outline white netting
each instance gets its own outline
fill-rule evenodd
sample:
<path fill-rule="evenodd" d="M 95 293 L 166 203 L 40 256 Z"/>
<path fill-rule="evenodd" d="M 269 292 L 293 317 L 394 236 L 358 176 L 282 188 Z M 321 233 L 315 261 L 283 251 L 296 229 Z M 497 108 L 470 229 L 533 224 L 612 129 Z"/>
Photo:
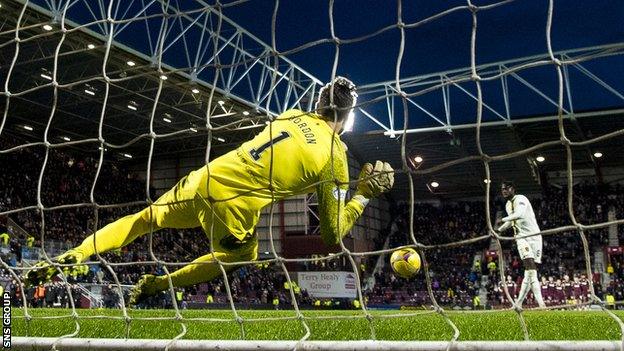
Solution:
<path fill-rule="evenodd" d="M 369 34 L 346 40 L 337 36 L 334 26 L 334 1 L 329 2 L 330 38 L 314 41 L 286 51 L 278 51 L 276 32 L 280 1 L 275 2 L 271 27 L 271 46 L 264 45 L 222 15 L 223 8 L 234 8 L 245 1 L 209 5 L 202 2 L 181 5 L 163 1 L 122 3 L 118 1 L 101 2 L 96 5 L 78 1 L 42 2 L 17 1 L 2 5 L 3 12 L 11 8 L 20 14 L 17 18 L 7 18 L 8 28 L 1 31 L 0 50 L 12 50 L 11 60 L 1 68 L 6 72 L 3 85 L 4 109 L 0 133 L 4 133 L 12 117 L 11 102 L 33 94 L 49 94 L 49 114 L 40 126 L 45 130 L 38 141 L 2 146 L 1 154 L 10 154 L 37 147 L 45 149 L 36 184 L 35 204 L 2 210 L 2 216 L 34 211 L 38 216 L 41 246 L 45 248 L 47 215 L 61 210 L 93 209 L 92 231 L 98 231 L 102 211 L 154 204 L 150 182 L 157 142 L 195 135 L 202 135 L 206 165 L 212 158 L 213 144 L 225 131 L 253 129 L 273 120 L 275 114 L 293 106 L 309 111 L 320 82 L 300 69 L 285 57 L 322 44 L 332 44 L 335 49 L 331 78 L 337 77 L 341 46 L 367 40 L 390 30 L 400 31 L 400 46 L 396 61 L 396 75 L 391 94 L 402 99 L 404 117 L 403 133 L 392 130 L 393 134 L 403 134 L 401 149 L 402 169 L 396 171 L 408 175 L 410 188 L 410 245 L 421 252 L 427 289 L 434 311 L 377 315 L 369 313 L 365 303 L 356 259 L 392 252 L 395 248 L 369 252 L 353 252 L 340 242 L 341 253 L 320 258 L 290 259 L 279 256 L 273 231 L 274 205 L 270 206 L 268 228 L 272 258 L 259 261 L 279 266 L 288 281 L 294 316 L 252 319 L 241 317 L 234 302 L 227 272 L 230 267 L 252 265 L 258 262 L 218 262 L 233 317 L 229 319 L 204 317 L 192 318 L 184 317 L 177 303 L 174 289 L 169 279 L 169 291 L 175 315 L 170 317 L 131 317 L 125 305 L 122 283 L 114 269 L 131 265 L 161 265 L 165 274 L 191 262 L 172 262 L 154 253 L 153 236 L 149 234 L 149 258 L 140 262 L 112 262 L 98 253 L 97 260 L 86 264 L 104 266 L 112 276 L 121 300 L 121 316 L 87 316 L 79 314 L 74 303 L 76 297 L 61 269 L 61 276 L 69 298 L 71 314 L 63 316 L 31 316 L 23 293 L 23 314 L 27 323 L 34 319 L 70 318 L 75 324 L 74 330 L 41 347 L 68 346 L 81 330 L 81 319 L 123 320 L 127 338 L 133 320 L 168 320 L 178 322 L 179 334 L 165 345 L 159 344 L 153 348 L 176 349 L 176 341 L 187 336 L 187 323 L 235 321 L 238 325 L 241 340 L 246 338 L 245 322 L 297 320 L 303 331 L 298 341 L 278 346 L 284 348 L 301 348 L 312 338 L 309 320 L 363 318 L 367 320 L 371 339 L 376 340 L 375 319 L 413 316 L 431 313 L 438 313 L 453 331 L 451 341 L 434 347 L 474 347 L 457 344 L 462 332 L 438 303 L 433 291 L 426 257 L 429 250 L 462 246 L 493 238 L 497 244 L 501 282 L 505 280 L 505 262 L 501 242 L 516 239 L 497 235 L 492 228 L 490 202 L 490 165 L 494 162 L 506 160 L 557 145 L 565 147 L 567 166 L 567 209 L 572 225 L 546 230 L 539 234 L 546 237 L 568 231 L 577 231 L 582 242 L 587 276 L 592 276 L 590 252 L 585 231 L 623 224 L 624 219 L 588 225 L 578 222 L 575 216 L 572 147 L 592 145 L 624 134 L 622 129 L 582 141 L 573 141 L 568 138 L 564 126 L 564 68 L 568 65 L 587 61 L 619 51 L 622 44 L 573 58 L 557 57 L 551 47 L 551 32 L 554 0 L 550 0 L 545 35 L 549 57 L 517 65 L 495 73 L 478 69 L 476 61 L 477 29 L 479 13 L 510 4 L 509 0 L 478 7 L 468 0 L 466 5 L 452 8 L 415 23 L 404 23 L 400 0 L 395 24 Z M 557 72 L 558 88 L 557 111 L 559 138 L 517 151 L 490 156 L 481 147 L 483 103 L 482 83 L 540 66 L 552 67 Z M 489 235 L 438 245 L 423 245 L 414 234 L 414 177 L 431 174 L 452 166 L 473 161 L 481 161 L 485 171 L 485 215 Z M 477 105 L 475 129 L 478 155 L 468 156 L 425 169 L 414 169 L 407 161 L 407 134 L 410 122 L 408 99 L 451 86 L 474 81 Z M 450 76 L 441 82 L 408 93 L 403 89 L 401 72 L 407 31 L 462 10 L 472 15 L 470 75 Z M 325 317 L 309 316 L 300 311 L 287 263 L 337 259 L 346 256 L 354 274 L 362 314 Z M 87 201 L 49 206 L 44 197 L 46 171 L 56 149 L 69 148 L 99 148 L 94 180 L 90 182 Z M 121 150 L 146 142 L 145 192 L 147 200 L 98 204 L 96 189 L 104 164 L 107 150 Z M 70 90 L 83 90 L 89 95 L 97 93 L 101 98 L 101 108 L 92 110 L 95 114 L 75 118 L 98 118 L 96 135 L 83 134 L 76 140 L 56 137 L 63 127 L 57 124 L 57 108 Z M 173 128 L 165 128 L 160 120 L 164 105 L 172 105 L 171 88 L 188 79 L 206 92 L 200 104 L 203 114 Z M 116 116 L 110 113 L 124 94 L 131 96 L 127 108 L 133 112 L 140 108 L 147 116 L 138 133 L 122 142 L 111 142 L 105 132 L 110 132 L 107 120 Z M 58 38 L 47 58 L 52 62 L 49 70 L 30 72 L 43 78 L 31 86 L 26 82 L 13 80 L 31 61 L 22 62 L 22 47 L 45 38 Z M 73 52 L 86 52 L 94 50 L 100 58 L 95 72 L 75 79 L 65 80 L 62 61 Z M 147 26 L 145 42 L 141 44 L 151 55 L 143 54 L 117 38 L 122 31 L 137 30 L 141 26 Z M 590 278 L 591 303 L 596 304 L 617 322 L 623 332 L 620 349 L 624 348 L 624 324 L 596 295 Z M 11 267 L 3 259 L 2 264 L 18 282 L 26 268 Z M 187 40 L 184 34 L 197 26 L 211 28 L 197 37 Z M 517 309 L 517 315 L 525 341 L 530 339 L 522 310 Z M 358 103 L 357 107 L 362 108 L 387 98 L 383 96 Z M 194 92 L 177 96 L 181 102 L 195 100 Z M 229 108 L 218 100 L 226 96 L 238 104 Z M 185 52 L 182 68 L 171 58 Z M 170 112 L 191 115 L 181 104 Z M 247 107 L 259 113 L 251 116 L 240 108 Z M 127 83 L 140 78 L 144 79 L 137 86 Z M 44 248 L 44 260 L 54 264 Z M 513 300 L 507 288 L 503 285 L 508 301 Z M 153 96 L 146 96 L 140 91 L 149 91 Z M 210 232 L 210 251 L 214 253 Z M 243 42 L 251 44 L 247 51 Z M 558 346 L 539 344 L 545 348 Z M 117 132 L 124 134 L 123 125 Z M 401 344 L 395 348 L 411 347 Z M 234 120 L 222 119 L 234 116 Z"/>

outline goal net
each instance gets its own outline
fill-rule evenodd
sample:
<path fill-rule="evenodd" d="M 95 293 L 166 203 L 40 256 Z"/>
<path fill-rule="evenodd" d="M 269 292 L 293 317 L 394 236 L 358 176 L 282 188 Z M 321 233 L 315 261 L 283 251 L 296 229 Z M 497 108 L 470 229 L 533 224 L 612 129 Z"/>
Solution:
<path fill-rule="evenodd" d="M 611 301 L 595 288 L 597 271 L 607 273 L 605 256 L 597 254 L 623 223 L 619 209 L 619 187 L 593 201 L 585 201 L 594 188 L 579 185 L 576 165 L 589 157 L 598 174 L 603 151 L 618 147 L 624 127 L 617 119 L 624 98 L 613 81 L 621 81 L 623 42 L 559 51 L 552 46 L 555 13 L 569 5 L 551 0 L 542 4 L 544 26 L 541 30 L 545 50 L 534 56 L 523 55 L 488 64 L 479 57 L 480 21 L 497 11 L 514 11 L 518 1 L 467 2 L 414 17 L 412 3 L 393 2 L 392 23 L 352 37 L 341 36 L 335 13 L 345 5 L 328 1 L 327 37 L 315 37 L 291 48 L 280 45 L 283 2 L 270 2 L 270 31 L 264 42 L 227 15 L 268 6 L 247 1 L 164 1 L 8 0 L 0 2 L 0 79 L 1 89 L 0 159 L 2 163 L 0 217 L 8 232 L 1 257 L 4 297 L 4 347 L 25 350 L 142 349 L 192 350 L 209 348 L 260 349 L 561 350 L 624 350 L 624 323 Z M 251 138 L 289 108 L 314 112 L 314 103 L 324 83 L 298 65 L 296 60 L 315 48 L 328 47 L 332 64 L 325 78 L 349 74 L 344 53 L 349 47 L 384 38 L 392 32 L 399 50 L 391 55 L 394 79 L 379 83 L 374 80 L 359 83 L 356 128 L 382 130 L 347 137 L 354 160 L 373 161 L 371 157 L 394 160 L 397 183 L 392 197 L 403 196 L 403 205 L 388 205 L 389 198 L 372 202 L 359 227 L 379 226 L 376 241 L 361 251 L 351 236 L 344 239 L 333 254 L 291 258 L 286 252 L 284 228 L 289 204 L 272 202 L 259 223 L 267 229 L 257 261 L 217 262 L 221 275 L 216 281 L 183 291 L 173 286 L 139 307 L 162 308 L 156 311 L 127 307 L 131 288 L 144 273 L 167 274 L 191 263 L 196 258 L 214 251 L 212 231 L 204 233 L 201 228 L 153 230 L 120 250 L 97 254 L 79 266 L 55 263 L 53 259 L 112 221 L 147 207 L 192 169 L 178 160 L 191 159 L 200 166 Z M 497 233 L 496 221 L 504 210 L 495 202 L 500 179 L 519 177 L 521 172 L 533 172 L 523 185 L 545 195 L 533 206 L 551 222 L 539 233 L 546 243 L 545 255 L 567 251 L 575 258 L 586 289 L 578 299 L 554 298 L 537 313 L 514 307 L 518 262 L 513 262 L 516 238 Z M 466 68 L 421 75 L 410 75 L 410 35 L 457 15 L 467 16 Z M 335 272 L 351 286 L 353 298 L 322 301 L 302 290 L 294 272 Z M 568 319 L 554 310 L 587 310 L 567 321 L 567 326 L 599 320 L 611 329 L 578 342 L 575 332 L 544 334 L 530 324 L 542 318 Z M 412 280 L 396 279 L 385 262 L 394 249 L 414 247 L 423 259 L 422 273 Z M 572 103 L 574 73 L 615 99 L 592 105 L 581 99 L 576 112 Z M 24 275 L 40 259 L 58 268 L 59 275 L 52 283 L 25 287 Z M 304 232 L 314 234 L 319 220 L 314 197 L 302 196 L 292 210 L 305 213 Z M 520 86 L 537 101 L 518 116 L 514 113 L 514 89 Z M 443 206 L 451 182 L 473 199 L 451 208 Z M 441 145 L 417 140 L 424 134 L 450 145 L 454 152 L 431 161 Z M 549 173 L 540 163 L 548 158 L 557 154 L 561 167 Z M 407 311 L 377 311 L 390 300 L 400 300 Z M 514 127 L 532 124 L 534 139 L 521 138 Z M 352 311 L 309 311 L 328 302 Z M 594 120 L 605 125 L 589 133 L 579 121 Z M 471 334 L 480 323 L 493 331 L 501 320 L 501 332 Z M 256 303 L 285 311 L 248 311 Z M 598 77 L 591 68 L 605 68 L 616 77 Z M 192 309 L 214 303 L 224 305 L 225 310 Z M 497 301 L 494 308 L 475 312 L 490 299 Z M 547 177 L 556 178 L 563 188 L 548 187 Z M 485 252 L 490 261 L 474 260 L 474 252 Z M 466 279 L 458 272 L 467 267 L 475 276 Z M 470 307 L 470 312 L 452 311 L 450 305 Z M 455 122 L 455 109 L 470 116 Z M 421 198 L 438 199 L 435 207 L 422 202 Z M 351 166 L 352 179 L 360 167 Z M 437 113 L 432 101 L 442 102 Z M 274 198 L 272 182 L 267 189 Z"/>

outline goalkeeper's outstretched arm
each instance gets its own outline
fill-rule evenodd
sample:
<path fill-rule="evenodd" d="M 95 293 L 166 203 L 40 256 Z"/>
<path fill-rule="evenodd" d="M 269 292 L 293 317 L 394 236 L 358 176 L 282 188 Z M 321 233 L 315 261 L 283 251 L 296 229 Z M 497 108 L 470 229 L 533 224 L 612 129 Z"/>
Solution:
<path fill-rule="evenodd" d="M 332 165 L 329 161 L 320 174 L 320 183 L 317 188 L 317 192 L 319 203 L 321 237 L 325 243 L 329 245 L 338 244 L 343 237 L 348 233 L 362 213 L 369 200 L 392 188 L 394 181 L 394 171 L 388 163 L 377 161 L 375 167 L 367 162 L 363 167 L 359 177 L 359 181 L 356 194 L 345 204 L 348 187 L 348 171 L 342 160 L 336 157 L 332 173 Z M 340 183 L 338 186 L 336 180 Z"/>

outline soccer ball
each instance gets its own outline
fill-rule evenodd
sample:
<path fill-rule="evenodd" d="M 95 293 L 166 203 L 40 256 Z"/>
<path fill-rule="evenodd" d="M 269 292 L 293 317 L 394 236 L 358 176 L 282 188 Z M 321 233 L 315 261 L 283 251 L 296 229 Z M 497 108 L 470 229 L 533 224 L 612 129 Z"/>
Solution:
<path fill-rule="evenodd" d="M 397 275 L 403 278 L 407 279 L 412 277 L 417 274 L 420 270 L 421 266 L 421 260 L 419 255 L 414 249 L 410 248 L 405 248 L 403 249 L 399 249 L 393 252 L 390 258 L 390 263 L 393 270 Z"/>

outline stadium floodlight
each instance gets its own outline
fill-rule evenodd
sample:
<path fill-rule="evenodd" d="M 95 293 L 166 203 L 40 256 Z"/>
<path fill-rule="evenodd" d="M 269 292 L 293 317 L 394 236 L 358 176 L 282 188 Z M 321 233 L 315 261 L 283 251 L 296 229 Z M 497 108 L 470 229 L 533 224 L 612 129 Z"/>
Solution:
<path fill-rule="evenodd" d="M 133 110 L 133 111 L 137 111 L 138 109 L 138 104 L 136 102 L 132 101 L 130 101 L 127 106 L 127 108 Z"/>
<path fill-rule="evenodd" d="M 414 160 L 416 163 L 420 163 L 423 162 L 423 158 L 422 157 L 418 155 L 419 156 L 415 156 L 414 159 Z"/>
<path fill-rule="evenodd" d="M 604 155 L 600 152 L 596 152 L 592 155 L 596 158 L 600 158 Z"/>
<path fill-rule="evenodd" d="M 52 77 L 47 73 L 41 73 L 40 76 L 45 79 L 50 80 L 52 80 Z"/>
<path fill-rule="evenodd" d="M 30 131 L 32 131 L 35 129 L 31 126 L 27 125 L 23 125 L 23 129 Z"/>
<path fill-rule="evenodd" d="M 85 89 L 84 92 L 89 95 L 94 96 L 95 96 L 95 91 L 94 91 L 90 89 Z"/>
<path fill-rule="evenodd" d="M 353 111 L 350 111 L 349 113 L 346 121 L 343 128 L 343 132 L 351 132 L 353 129 L 355 119 L 355 115 Z"/>
<path fill-rule="evenodd" d="M 195 88 L 194 88 L 190 91 L 194 94 L 198 94 L 200 91 L 199 89 Z"/>
<path fill-rule="evenodd" d="M 436 188 L 440 186 L 440 185 L 437 181 L 433 181 L 430 183 L 431 187 Z"/>
<path fill-rule="evenodd" d="M 126 62 L 127 65 L 131 67 L 135 66 L 136 64 L 134 61 L 130 60 Z"/>
<path fill-rule="evenodd" d="M 248 111 L 244 111 L 241 113 L 245 116 L 249 116 L 250 113 Z"/>
<path fill-rule="evenodd" d="M 54 28 L 50 25 L 48 24 L 44 24 L 42 28 L 46 31 L 50 31 Z"/>
<path fill-rule="evenodd" d="M 90 44 L 87 45 L 87 48 L 90 49 L 90 50 L 95 48 L 95 45 L 90 43 Z"/>
<path fill-rule="evenodd" d="M 536 161 L 541 163 L 545 161 L 545 157 L 540 155 L 541 156 L 537 156 L 536 159 Z"/>
<path fill-rule="evenodd" d="M 172 120 L 166 117 L 163 117 L 163 121 L 168 122 L 166 123 L 171 123 L 172 121 Z"/>
<path fill-rule="evenodd" d="M 61 139 L 68 142 L 71 141 L 71 138 L 67 136 L 62 136 Z"/>

